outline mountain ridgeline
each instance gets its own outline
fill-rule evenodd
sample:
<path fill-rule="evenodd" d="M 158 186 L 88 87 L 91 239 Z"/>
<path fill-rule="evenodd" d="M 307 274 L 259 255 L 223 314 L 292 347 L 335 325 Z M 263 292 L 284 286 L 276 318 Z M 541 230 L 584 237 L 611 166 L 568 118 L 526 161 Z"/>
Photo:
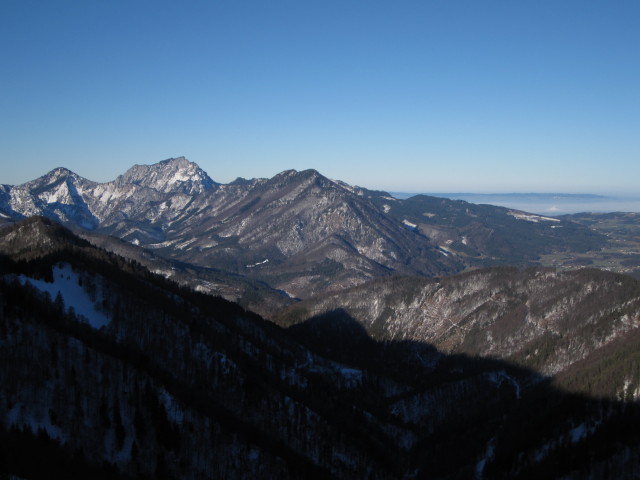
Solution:
<path fill-rule="evenodd" d="M 640 406 L 633 401 L 638 388 L 632 375 L 620 390 L 615 382 L 598 397 L 569 392 L 556 383 L 554 373 L 528 368 L 525 354 L 507 361 L 458 351 L 468 341 L 451 334 L 441 348 L 406 335 L 385 335 L 385 321 L 371 314 L 380 331 L 352 316 L 354 308 L 325 310 L 289 328 L 280 327 L 228 301 L 180 286 L 135 262 L 96 247 L 46 218 L 34 217 L 0 229 L 0 386 L 0 472 L 23 478 L 220 478 L 362 478 L 385 479 L 410 478 L 631 478 L 638 468 Z M 466 295 L 476 297 L 477 311 L 489 310 L 480 300 L 481 285 L 494 293 L 496 305 L 519 300 L 545 318 L 555 311 L 558 318 L 548 318 L 547 328 L 563 332 L 593 323 L 596 330 L 604 328 L 598 321 L 578 314 L 562 329 L 565 293 L 583 288 L 581 279 L 559 276 L 552 280 L 556 297 L 535 282 L 550 271 L 490 269 L 445 279 L 399 284 L 401 297 L 438 295 L 468 312 L 471 302 L 459 300 Z M 596 383 L 613 374 L 638 372 L 638 317 L 634 314 L 640 289 L 633 278 L 593 274 L 589 286 L 593 302 L 611 310 L 614 328 L 602 332 L 602 349 L 624 337 L 624 346 L 614 355 L 591 355 L 595 347 L 581 336 L 573 336 L 572 347 L 583 341 L 584 359 Z M 503 338 L 494 331 L 492 346 L 502 341 L 504 351 L 511 342 L 508 327 Z M 457 328 L 475 328 L 467 317 L 458 319 Z M 518 314 L 507 320 L 508 325 L 527 322 Z M 552 362 L 568 370 L 562 355 Z M 568 302 L 581 303 L 580 293 Z M 536 342 L 534 333 L 525 336 Z"/>
<path fill-rule="evenodd" d="M 292 298 L 306 298 L 315 294 L 341 290 L 381 276 L 396 274 L 427 276 L 448 275 L 469 267 L 502 264 L 531 265 L 540 255 L 555 252 L 581 252 L 602 248 L 607 238 L 578 223 L 516 212 L 509 209 L 423 196 L 402 200 L 395 199 L 384 192 L 377 192 L 331 180 L 312 170 L 283 172 L 270 179 L 237 180 L 229 184 L 218 184 L 195 164 L 181 157 L 150 165 L 136 165 L 112 182 L 98 183 L 87 180 L 66 169 L 59 168 L 36 180 L 17 186 L 1 186 L 0 191 L 0 213 L 8 221 L 40 214 L 87 233 L 108 235 L 148 249 L 162 257 L 202 267 L 218 269 L 262 282 Z M 203 291 L 219 293 L 210 281 L 199 285 Z"/>
<path fill-rule="evenodd" d="M 632 273 L 637 270 L 637 216 L 628 214 L 546 217 L 510 209 L 419 195 L 404 200 L 327 178 L 314 170 L 283 172 L 269 179 L 240 179 L 228 184 L 217 183 L 195 164 L 178 157 L 152 165 L 136 165 L 110 183 L 95 183 L 61 167 L 24 185 L 0 187 L 0 478 L 243 479 L 535 479 L 638 478 L 640 459 L 640 281 L 631 276 L 594 268 L 567 269 L 589 265 Z"/>

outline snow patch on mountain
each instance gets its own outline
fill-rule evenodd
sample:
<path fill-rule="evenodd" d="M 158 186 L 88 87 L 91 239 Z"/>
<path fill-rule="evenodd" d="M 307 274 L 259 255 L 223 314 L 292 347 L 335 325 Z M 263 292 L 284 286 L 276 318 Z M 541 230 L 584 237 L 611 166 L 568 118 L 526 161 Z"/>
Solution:
<path fill-rule="evenodd" d="M 77 273 L 67 263 L 53 268 L 53 283 L 31 278 L 20 274 L 19 279 L 22 284 L 29 283 L 34 287 L 43 292 L 47 292 L 53 300 L 60 295 L 67 309 L 73 308 L 74 312 L 80 317 L 85 319 L 87 323 L 94 328 L 98 329 L 110 323 L 110 319 L 96 308 L 96 303 L 101 302 L 101 294 L 97 297 L 95 303 L 90 297 L 86 290 L 81 286 L 82 281 Z"/>
<path fill-rule="evenodd" d="M 253 268 L 264 264 L 269 262 L 269 259 L 263 259 L 265 260 L 253 264 L 249 264 L 245 266 L 248 268 Z"/>
<path fill-rule="evenodd" d="M 560 222 L 561 220 L 557 218 L 548 217 L 516 211 L 511 210 L 507 213 L 517 219 L 537 223 L 541 221 Z"/>
<path fill-rule="evenodd" d="M 416 229 L 417 227 L 417 225 L 405 219 L 402 222 L 405 226 L 411 229 Z"/>
<path fill-rule="evenodd" d="M 37 434 L 43 429 L 51 439 L 58 440 L 64 443 L 66 439 L 60 427 L 53 424 L 50 415 L 50 410 L 40 406 L 34 406 L 24 405 L 20 402 L 16 402 L 6 415 L 6 425 L 10 427 L 26 427 L 30 429 L 33 434 Z"/>
<path fill-rule="evenodd" d="M 521 388 L 519 382 L 513 377 L 507 374 L 505 370 L 499 370 L 501 371 L 490 372 L 487 376 L 490 381 L 497 386 L 501 386 L 503 382 L 505 382 L 513 386 L 515 396 L 518 401 L 521 397 Z"/>
<path fill-rule="evenodd" d="M 493 437 L 488 443 L 485 452 L 483 456 L 476 465 L 475 476 L 475 480 L 481 480 L 483 477 L 484 470 L 487 462 L 494 458 L 495 452 L 495 440 Z"/>

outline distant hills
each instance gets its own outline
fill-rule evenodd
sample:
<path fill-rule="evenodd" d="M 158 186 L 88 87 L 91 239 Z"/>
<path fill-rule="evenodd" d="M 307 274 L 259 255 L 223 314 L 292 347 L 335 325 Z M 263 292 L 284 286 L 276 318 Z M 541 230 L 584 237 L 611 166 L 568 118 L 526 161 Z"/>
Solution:
<path fill-rule="evenodd" d="M 640 197 L 628 195 L 606 195 L 584 194 L 549 193 L 429 193 L 426 195 L 457 200 L 463 200 L 471 203 L 495 205 L 545 215 L 550 215 L 554 216 L 587 212 L 605 213 L 612 212 L 640 212 Z M 397 192 L 392 192 L 393 197 L 404 199 L 409 198 L 417 194 Z"/>

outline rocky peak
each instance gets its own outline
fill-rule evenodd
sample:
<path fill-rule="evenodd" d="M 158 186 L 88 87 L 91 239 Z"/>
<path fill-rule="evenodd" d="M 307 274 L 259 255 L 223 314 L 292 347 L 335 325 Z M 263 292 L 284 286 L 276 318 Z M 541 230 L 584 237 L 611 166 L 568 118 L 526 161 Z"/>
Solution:
<path fill-rule="evenodd" d="M 47 177 L 53 179 L 66 178 L 70 176 L 72 177 L 77 175 L 76 174 L 70 170 L 64 167 L 57 167 L 49 172 L 46 176 Z"/>
<path fill-rule="evenodd" d="M 191 195 L 201 193 L 210 189 L 217 184 L 196 164 L 182 157 L 168 159 L 152 165 L 135 165 L 117 179 L 115 183 L 119 185 L 132 184 L 154 189 L 163 193 L 186 193 Z"/>
<path fill-rule="evenodd" d="M 333 181 L 324 176 L 314 169 L 308 169 L 300 171 L 292 169 L 281 172 L 267 182 L 278 188 L 282 188 L 286 186 L 291 186 L 295 185 L 306 186 L 314 185 L 322 188 L 335 185 Z"/>
<path fill-rule="evenodd" d="M 63 182 L 67 183 L 71 182 L 73 184 L 78 183 L 82 178 L 69 169 L 62 167 L 57 167 L 41 177 L 23 185 L 32 191 L 37 190 L 40 188 L 48 188 L 54 185 L 62 184 Z"/>
<path fill-rule="evenodd" d="M 251 184 L 254 180 L 242 178 L 243 177 L 238 177 L 233 181 L 228 184 L 231 185 L 247 185 Z"/>
<path fill-rule="evenodd" d="M 79 196 L 79 192 L 86 188 L 90 188 L 94 183 L 80 176 L 68 169 L 62 167 L 58 167 L 39 178 L 18 186 L 11 188 L 11 205 L 19 212 L 27 216 L 43 213 L 36 208 L 45 204 L 61 204 L 68 205 L 80 202 Z M 29 205 L 33 206 L 36 210 L 21 211 L 21 209 Z"/>

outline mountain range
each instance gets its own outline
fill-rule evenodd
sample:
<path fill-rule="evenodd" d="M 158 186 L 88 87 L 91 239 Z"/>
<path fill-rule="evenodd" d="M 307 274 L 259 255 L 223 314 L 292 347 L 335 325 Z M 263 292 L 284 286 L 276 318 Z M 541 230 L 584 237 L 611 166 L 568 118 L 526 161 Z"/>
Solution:
<path fill-rule="evenodd" d="M 404 200 L 395 199 L 385 192 L 373 191 L 329 179 L 314 170 L 282 172 L 270 179 L 239 179 L 229 184 L 218 184 L 195 164 L 181 157 L 160 162 L 154 165 L 136 165 L 110 183 L 95 183 L 63 168 L 58 168 L 35 180 L 18 186 L 1 186 L 0 191 L 0 212 L 5 218 L 14 220 L 35 215 L 47 216 L 73 229 L 84 231 L 86 236 L 100 234 L 141 246 L 164 258 L 235 274 L 264 283 L 291 298 L 306 298 L 319 293 L 342 290 L 381 276 L 396 274 L 427 276 L 447 275 L 471 267 L 504 264 L 531 265 L 542 255 L 554 252 L 581 252 L 600 249 L 606 243 L 606 237 L 579 223 L 501 208 L 420 195 Z M 216 293 L 210 282 L 203 281 L 198 288 Z M 236 290 L 236 300 L 243 295 Z"/>
<path fill-rule="evenodd" d="M 420 195 L 405 199 L 327 179 L 315 170 L 282 172 L 270 179 L 238 179 L 228 184 L 217 183 L 195 164 L 179 158 L 133 167 L 111 182 L 97 184 L 61 167 L 27 184 L 0 188 L 0 474 L 21 478 L 283 478 L 392 479 L 633 478 L 640 469 L 640 354 L 640 281 L 628 275 L 584 266 L 598 263 L 637 268 L 637 217 L 629 214 L 547 217 L 517 210 Z"/>

